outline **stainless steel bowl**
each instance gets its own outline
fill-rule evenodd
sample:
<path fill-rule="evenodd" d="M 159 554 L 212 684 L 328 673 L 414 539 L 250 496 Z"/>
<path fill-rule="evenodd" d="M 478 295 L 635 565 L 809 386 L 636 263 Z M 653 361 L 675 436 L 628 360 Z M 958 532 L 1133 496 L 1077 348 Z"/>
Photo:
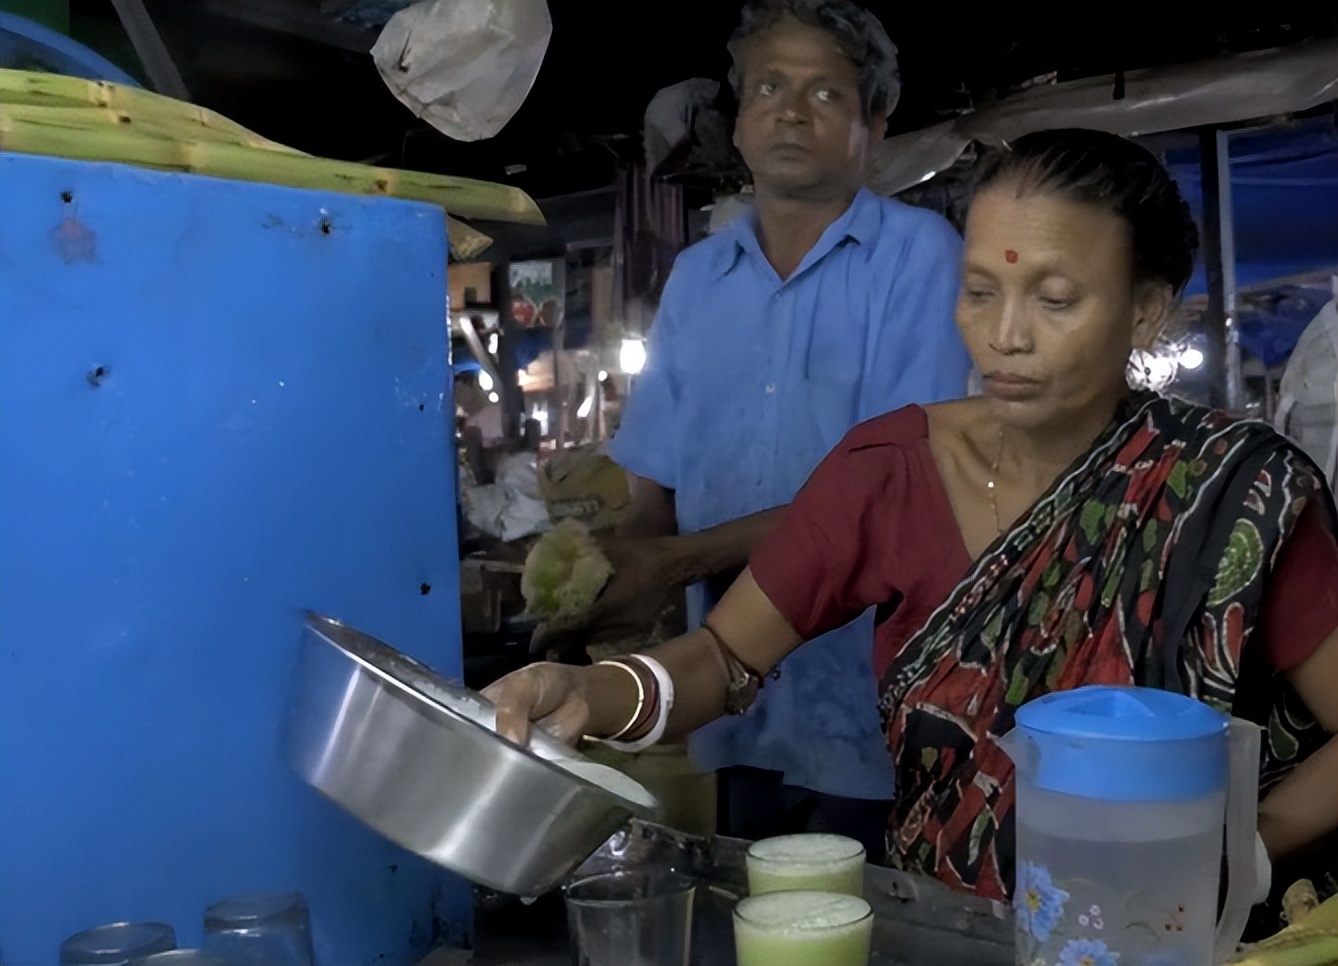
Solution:
<path fill-rule="evenodd" d="M 454 684 L 388 645 L 327 617 L 312 614 L 308 621 L 292 687 L 282 742 L 287 760 L 305 781 L 392 841 L 481 885 L 502 892 L 534 897 L 554 887 L 632 817 L 652 817 L 659 810 L 655 799 L 631 778 L 584 758 L 537 729 L 529 747 L 522 747 L 494 733 L 492 705 L 480 695 Z"/>

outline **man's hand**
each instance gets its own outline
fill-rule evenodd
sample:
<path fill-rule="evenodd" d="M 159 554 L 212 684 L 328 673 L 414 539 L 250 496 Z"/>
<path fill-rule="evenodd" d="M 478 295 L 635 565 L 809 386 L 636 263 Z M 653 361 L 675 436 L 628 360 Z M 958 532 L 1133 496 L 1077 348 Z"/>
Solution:
<path fill-rule="evenodd" d="M 593 605 L 583 614 L 568 618 L 549 620 L 536 627 L 531 640 L 531 653 L 553 649 L 561 651 L 577 637 L 584 638 L 597 631 L 604 635 L 632 636 L 649 631 L 664 611 L 672 595 L 687 582 L 678 563 L 678 537 L 660 537 L 637 539 L 599 538 L 600 548 L 613 567 L 613 575 Z"/>

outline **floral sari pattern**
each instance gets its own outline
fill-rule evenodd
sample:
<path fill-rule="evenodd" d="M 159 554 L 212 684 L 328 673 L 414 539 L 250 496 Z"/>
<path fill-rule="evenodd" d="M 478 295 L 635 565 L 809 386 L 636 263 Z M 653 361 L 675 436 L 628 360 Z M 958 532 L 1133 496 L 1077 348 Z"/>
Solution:
<path fill-rule="evenodd" d="M 881 681 L 880 709 L 897 772 L 897 798 L 887 839 L 893 864 L 999 900 L 1009 897 L 1013 883 L 1013 763 L 996 741 L 1012 728 L 1016 708 L 1041 694 L 1087 684 L 1140 685 L 1176 690 L 1257 722 L 1265 731 L 1261 787 L 1269 786 L 1327 738 L 1283 679 L 1266 668 L 1242 675 L 1255 650 L 1244 648 L 1259 614 L 1271 567 L 1309 499 L 1329 500 L 1321 478 L 1303 454 L 1263 423 L 1239 420 L 1178 400 L 1138 392 L 1130 396 L 1105 432 L 1014 527 L 985 552 L 941 607 L 894 658 Z M 1036 886 L 1038 923 L 1046 921 L 1056 900 L 1040 882 Z"/>

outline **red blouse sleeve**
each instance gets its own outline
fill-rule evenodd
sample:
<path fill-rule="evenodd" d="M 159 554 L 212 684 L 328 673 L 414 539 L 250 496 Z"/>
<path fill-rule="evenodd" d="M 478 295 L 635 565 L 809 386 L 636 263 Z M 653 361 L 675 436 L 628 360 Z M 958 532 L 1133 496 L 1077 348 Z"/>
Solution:
<path fill-rule="evenodd" d="M 1324 523 L 1317 500 L 1311 499 L 1303 510 L 1293 532 L 1283 545 L 1262 606 L 1258 628 L 1269 664 L 1279 671 L 1289 671 L 1306 660 L 1338 625 L 1338 540 Z"/>
<path fill-rule="evenodd" d="M 817 468 L 788 509 L 783 524 L 755 549 L 750 560 L 751 573 L 764 593 L 799 635 L 808 640 L 848 623 L 868 608 L 895 597 L 894 575 L 889 569 L 889 555 L 901 543 L 898 532 L 901 509 L 913 497 L 915 488 L 909 486 L 911 456 L 906 445 L 923 436 L 924 414 L 920 407 L 908 407 L 856 426 Z"/>

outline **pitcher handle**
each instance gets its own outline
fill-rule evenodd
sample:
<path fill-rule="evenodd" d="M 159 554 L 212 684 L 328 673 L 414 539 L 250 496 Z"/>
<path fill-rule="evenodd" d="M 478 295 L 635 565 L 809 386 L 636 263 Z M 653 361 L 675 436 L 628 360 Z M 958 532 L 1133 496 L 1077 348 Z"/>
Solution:
<path fill-rule="evenodd" d="M 1228 730 L 1230 773 L 1226 808 L 1227 884 L 1226 897 L 1215 935 L 1215 962 L 1225 962 L 1234 954 L 1256 898 L 1259 873 L 1256 862 L 1256 853 L 1261 732 L 1257 724 L 1233 717 Z"/>

